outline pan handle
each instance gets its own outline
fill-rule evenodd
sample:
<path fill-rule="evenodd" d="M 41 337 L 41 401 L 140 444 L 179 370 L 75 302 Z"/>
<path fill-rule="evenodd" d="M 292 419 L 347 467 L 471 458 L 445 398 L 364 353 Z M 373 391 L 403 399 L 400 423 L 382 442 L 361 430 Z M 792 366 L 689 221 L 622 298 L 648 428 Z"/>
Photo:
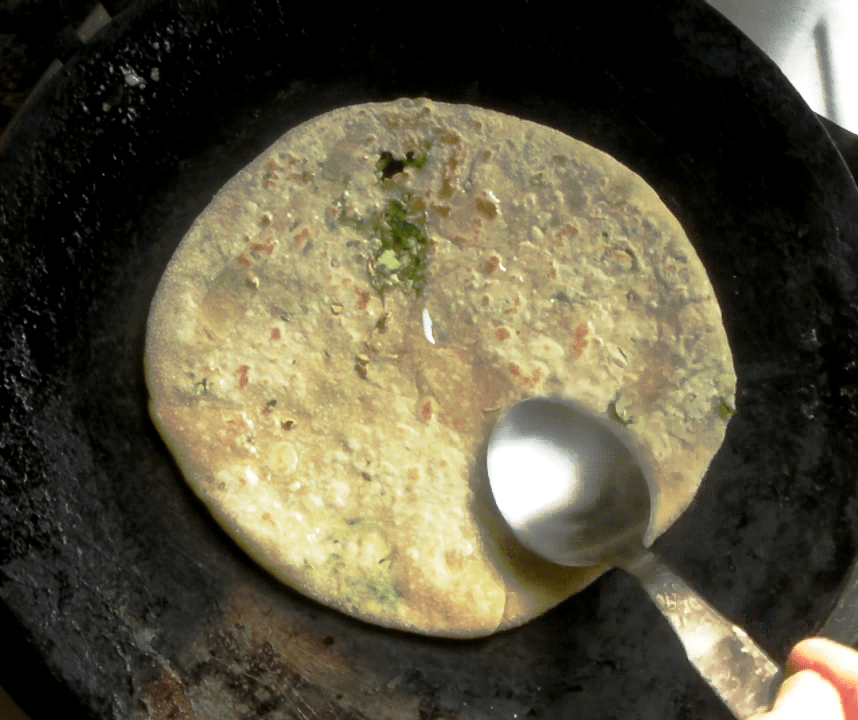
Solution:
<path fill-rule="evenodd" d="M 623 563 L 622 569 L 636 577 L 673 628 L 684 647 L 690 662 L 718 695 L 737 719 L 744 720 L 769 709 L 782 680 L 781 670 L 763 650 L 742 629 L 725 618 L 702 598 L 668 566 L 652 552 L 647 550 L 632 561 Z"/>

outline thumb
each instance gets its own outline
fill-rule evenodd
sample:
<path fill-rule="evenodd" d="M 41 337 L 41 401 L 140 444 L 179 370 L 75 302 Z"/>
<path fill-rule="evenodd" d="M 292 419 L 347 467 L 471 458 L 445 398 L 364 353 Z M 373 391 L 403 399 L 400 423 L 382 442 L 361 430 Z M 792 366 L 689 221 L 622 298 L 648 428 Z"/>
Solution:
<path fill-rule="evenodd" d="M 811 717 L 820 720 L 844 720 L 844 713 L 840 697 L 835 687 L 812 670 L 803 670 L 788 678 L 781 687 L 771 711 L 762 715 L 758 715 L 748 720 L 806 720 Z"/>

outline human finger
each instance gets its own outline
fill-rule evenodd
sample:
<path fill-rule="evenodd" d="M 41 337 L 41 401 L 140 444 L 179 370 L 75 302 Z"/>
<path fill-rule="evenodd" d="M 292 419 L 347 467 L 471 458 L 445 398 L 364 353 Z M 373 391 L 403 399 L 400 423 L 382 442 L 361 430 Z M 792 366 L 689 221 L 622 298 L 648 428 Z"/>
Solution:
<path fill-rule="evenodd" d="M 772 708 L 769 712 L 755 716 L 749 720 L 807 720 L 811 718 L 818 720 L 845 720 L 840 695 L 829 682 L 811 670 L 802 670 L 786 679 L 779 690 Z"/>
<path fill-rule="evenodd" d="M 841 695 L 847 720 L 858 720 L 858 652 L 848 647 L 824 638 L 809 638 L 797 644 L 791 653 L 788 663 L 788 670 L 812 670 L 832 684 Z"/>

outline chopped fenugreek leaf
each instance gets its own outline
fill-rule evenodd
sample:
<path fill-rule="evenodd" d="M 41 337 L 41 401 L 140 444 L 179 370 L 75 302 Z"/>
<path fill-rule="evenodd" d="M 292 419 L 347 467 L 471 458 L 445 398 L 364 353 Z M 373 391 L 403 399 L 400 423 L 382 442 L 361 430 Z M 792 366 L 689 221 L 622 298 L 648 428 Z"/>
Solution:
<path fill-rule="evenodd" d="M 725 420 L 728 420 L 736 414 L 736 411 L 723 397 L 719 398 L 720 402 L 718 410 L 719 417 Z"/>
<path fill-rule="evenodd" d="M 402 203 L 396 200 L 390 200 L 385 210 L 373 218 L 373 231 L 380 245 L 369 265 L 370 282 L 376 291 L 381 295 L 394 286 L 401 286 L 405 292 L 419 296 L 426 283 L 425 271 L 427 266 L 429 241 L 422 226 L 425 222 L 425 213 L 418 213 L 410 216 Z"/>
<path fill-rule="evenodd" d="M 398 270 L 402 265 L 401 261 L 397 260 L 395 251 L 391 249 L 387 249 L 381 253 L 377 260 L 377 262 L 392 271 Z"/>
<path fill-rule="evenodd" d="M 425 151 L 415 157 L 415 153 L 413 151 L 409 151 L 406 155 L 405 166 L 413 167 L 419 170 L 425 165 L 428 159 L 428 152 Z M 431 147 L 431 143 L 427 143 L 426 151 L 430 145 Z"/>
<path fill-rule="evenodd" d="M 617 411 L 616 402 L 610 402 L 608 405 L 608 413 L 610 418 L 620 424 L 624 427 L 626 427 L 632 422 L 631 418 L 627 419 L 623 418 Z"/>

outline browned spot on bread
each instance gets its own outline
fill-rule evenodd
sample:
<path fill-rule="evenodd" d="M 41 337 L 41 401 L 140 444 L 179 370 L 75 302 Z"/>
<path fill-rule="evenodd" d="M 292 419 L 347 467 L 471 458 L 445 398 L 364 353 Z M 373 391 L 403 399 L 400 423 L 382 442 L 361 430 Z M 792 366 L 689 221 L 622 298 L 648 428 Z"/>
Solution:
<path fill-rule="evenodd" d="M 230 429 L 237 431 L 247 428 L 247 424 L 246 419 L 239 415 L 226 421 L 226 425 L 230 427 Z"/>
<path fill-rule="evenodd" d="M 258 253 L 270 256 L 273 254 L 276 244 L 276 240 L 272 239 L 265 243 L 255 243 L 251 245 L 251 253 Z"/>
<path fill-rule="evenodd" d="M 588 344 L 587 336 L 589 331 L 588 324 L 585 322 L 578 325 L 575 329 L 573 351 L 575 355 L 580 357 Z"/>
<path fill-rule="evenodd" d="M 490 256 L 485 262 L 483 271 L 486 275 L 490 275 L 494 273 L 498 268 L 500 264 L 500 259 L 496 256 Z"/>
<path fill-rule="evenodd" d="M 574 237 L 579 234 L 578 228 L 568 223 L 566 223 L 556 235 L 555 246 L 560 247 L 564 245 L 569 239 Z"/>
<path fill-rule="evenodd" d="M 357 290 L 358 297 L 356 307 L 357 305 L 357 309 L 361 310 L 365 309 L 368 305 L 371 298 L 371 292 L 364 290 Z"/>
<path fill-rule="evenodd" d="M 533 373 L 529 376 L 522 372 L 521 368 L 516 363 L 509 363 L 509 369 L 510 373 L 514 379 L 520 384 L 529 387 L 533 387 L 537 385 L 542 378 L 542 369 L 536 368 Z"/>
<path fill-rule="evenodd" d="M 502 328 L 497 328 L 495 332 L 495 336 L 498 341 L 504 341 L 510 337 L 510 333 L 508 329 L 501 327 Z"/>
<path fill-rule="evenodd" d="M 293 236 L 293 240 L 296 244 L 300 244 L 305 240 L 310 237 L 310 230 L 305 228 L 300 234 Z"/>
<path fill-rule="evenodd" d="M 444 553 L 444 556 L 446 565 L 451 569 L 456 571 L 461 570 L 462 564 L 462 556 L 459 554 L 449 550 Z"/>
<path fill-rule="evenodd" d="M 423 405 L 421 409 L 421 416 L 424 421 L 428 421 L 432 418 L 433 412 L 431 401 L 426 401 Z"/>
<path fill-rule="evenodd" d="M 237 370 L 239 377 L 239 387 L 246 387 L 249 383 L 249 377 L 248 375 L 250 368 L 248 365 L 241 365 Z"/>
<path fill-rule="evenodd" d="M 271 340 L 280 340 L 282 336 L 281 333 L 280 329 L 276 327 L 275 327 L 271 329 L 271 334 L 270 336 Z"/>
<path fill-rule="evenodd" d="M 428 581 L 422 568 L 407 556 L 401 555 L 392 566 L 393 583 L 404 602 L 414 607 L 420 622 L 435 626 L 463 628 L 469 631 L 475 626 L 488 628 L 490 632 L 496 628 L 502 611 L 504 596 L 502 585 L 490 589 L 491 597 L 479 594 L 469 587 L 444 588 Z M 482 568 L 472 560 L 461 557 L 462 571 L 466 577 L 473 571 L 481 572 Z"/>
<path fill-rule="evenodd" d="M 455 154 L 453 154 L 444 165 L 442 185 L 439 195 L 443 199 L 449 199 L 454 195 L 455 191 L 452 184 L 457 174 L 457 169 L 459 162 Z"/>
<path fill-rule="evenodd" d="M 497 207 L 494 202 L 490 200 L 487 196 L 476 198 L 476 210 L 489 219 L 493 219 L 498 215 Z"/>

